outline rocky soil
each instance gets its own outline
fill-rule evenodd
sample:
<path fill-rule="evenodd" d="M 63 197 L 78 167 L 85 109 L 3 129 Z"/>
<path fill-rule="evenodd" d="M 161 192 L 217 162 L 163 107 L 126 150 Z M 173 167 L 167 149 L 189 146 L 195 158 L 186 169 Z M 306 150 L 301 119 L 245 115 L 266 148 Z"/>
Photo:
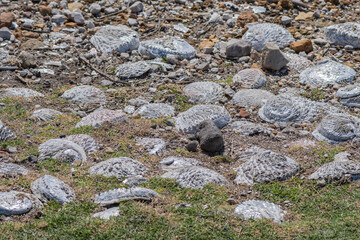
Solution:
<path fill-rule="evenodd" d="M 354 239 L 358 237 L 359 215 L 360 139 L 360 3 L 356 0 L 252 0 L 235 1 L 197 0 L 144 1 L 124 0 L 45 1 L 37 0 L 14 1 L 2 0 L 0 6 L 0 223 L 1 238 L 8 239 L 112 239 L 298 239 Z M 333 216 L 344 216 L 341 220 Z"/>

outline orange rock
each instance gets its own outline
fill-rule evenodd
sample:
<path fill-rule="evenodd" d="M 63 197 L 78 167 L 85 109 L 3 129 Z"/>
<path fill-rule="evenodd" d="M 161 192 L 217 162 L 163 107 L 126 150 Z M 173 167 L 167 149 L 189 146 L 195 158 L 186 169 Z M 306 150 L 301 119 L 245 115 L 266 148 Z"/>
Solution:
<path fill-rule="evenodd" d="M 13 24 L 12 23 L 15 19 L 15 17 L 13 13 L 7 12 L 9 13 L 2 13 L 0 16 L 0 28 L 5 27 L 9 27 Z"/>
<path fill-rule="evenodd" d="M 37 27 L 43 29 L 45 26 L 45 24 L 34 24 L 33 28 L 34 27 Z"/>
<path fill-rule="evenodd" d="M 242 118 L 249 118 L 250 116 L 250 115 L 245 109 L 241 108 L 239 112 L 239 116 Z"/>
<path fill-rule="evenodd" d="M 199 47 L 200 49 L 201 50 L 202 50 L 206 47 L 212 47 L 214 46 L 216 42 L 215 42 L 211 40 L 205 40 L 201 42 Z"/>
<path fill-rule="evenodd" d="M 40 37 L 40 34 L 33 32 L 24 32 L 23 35 L 23 37 L 30 38 L 36 38 Z"/>
<path fill-rule="evenodd" d="M 305 13 L 306 12 L 300 12 L 298 16 L 294 19 L 297 21 L 303 21 L 307 20 L 312 19 L 314 14 L 313 12 L 309 12 Z"/>
<path fill-rule="evenodd" d="M 312 41 L 308 39 L 306 40 L 302 40 L 294 42 L 290 44 L 290 48 L 291 48 L 297 52 L 301 52 L 305 51 L 307 53 L 312 51 L 313 49 Z"/>
<path fill-rule="evenodd" d="M 47 6 L 41 5 L 38 7 L 38 9 L 41 14 L 41 15 L 45 16 L 50 15 L 48 16 L 52 15 L 52 8 Z"/>
<path fill-rule="evenodd" d="M 255 63 L 253 63 L 251 67 L 251 68 L 255 68 L 259 70 L 264 74 L 266 73 L 261 69 L 261 67 Z"/>
<path fill-rule="evenodd" d="M 245 25 L 249 23 L 255 22 L 259 19 L 258 18 L 254 13 L 252 10 L 247 10 L 242 12 L 241 12 L 239 16 L 238 17 L 237 21 L 237 25 L 241 27 L 245 27 Z"/>
<path fill-rule="evenodd" d="M 66 25 L 65 26 L 73 28 L 74 28 L 78 25 L 74 22 L 68 22 L 64 24 Z"/>

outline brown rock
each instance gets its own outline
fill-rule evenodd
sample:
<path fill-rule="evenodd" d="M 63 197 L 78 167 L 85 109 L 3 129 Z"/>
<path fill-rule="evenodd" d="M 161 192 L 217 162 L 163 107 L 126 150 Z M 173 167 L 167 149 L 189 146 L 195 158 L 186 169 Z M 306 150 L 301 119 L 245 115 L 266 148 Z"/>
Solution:
<path fill-rule="evenodd" d="M 199 47 L 200 49 L 201 50 L 202 50 L 206 47 L 213 47 L 217 41 L 216 39 L 207 39 L 209 40 L 205 40 L 201 42 Z"/>
<path fill-rule="evenodd" d="M 300 12 L 299 15 L 294 19 L 297 21 L 303 21 L 308 20 L 313 18 L 314 13 L 310 12 L 304 13 L 306 12 Z"/>
<path fill-rule="evenodd" d="M 77 9 L 82 10 L 84 7 L 82 3 L 78 2 L 73 2 L 75 3 L 70 3 L 68 4 L 68 8 L 71 12 Z"/>
<path fill-rule="evenodd" d="M 280 10 L 283 9 L 289 9 L 293 8 L 293 4 L 292 1 L 288 0 L 280 0 L 278 3 L 278 7 Z"/>
<path fill-rule="evenodd" d="M 2 13 L 0 16 L 0 28 L 5 27 L 9 27 L 11 26 L 13 21 L 15 20 L 15 16 L 11 13 Z"/>
<path fill-rule="evenodd" d="M 239 112 L 239 116 L 242 118 L 249 118 L 250 116 L 250 114 L 243 108 L 241 108 Z"/>
<path fill-rule="evenodd" d="M 47 6 L 41 5 L 38 7 L 38 9 L 41 14 L 41 15 L 45 16 L 49 16 L 52 15 L 52 8 Z"/>
<path fill-rule="evenodd" d="M 44 43 L 36 39 L 31 39 L 21 44 L 20 49 L 25 50 L 27 50 L 36 49 L 40 47 L 44 47 L 45 45 Z"/>
<path fill-rule="evenodd" d="M 254 13 L 252 10 L 247 10 L 242 12 L 241 12 L 239 16 L 238 17 L 237 21 L 237 25 L 241 27 L 245 27 L 245 25 L 249 23 L 255 22 L 259 19 L 258 18 Z"/>
<path fill-rule="evenodd" d="M 308 39 L 307 40 L 303 40 L 294 42 L 290 44 L 290 48 L 291 48 L 297 52 L 297 53 L 305 51 L 307 53 L 312 51 L 313 49 L 312 41 Z"/>
<path fill-rule="evenodd" d="M 24 37 L 29 38 L 36 38 L 40 37 L 40 34 L 39 33 L 31 32 L 25 32 L 21 35 Z"/>

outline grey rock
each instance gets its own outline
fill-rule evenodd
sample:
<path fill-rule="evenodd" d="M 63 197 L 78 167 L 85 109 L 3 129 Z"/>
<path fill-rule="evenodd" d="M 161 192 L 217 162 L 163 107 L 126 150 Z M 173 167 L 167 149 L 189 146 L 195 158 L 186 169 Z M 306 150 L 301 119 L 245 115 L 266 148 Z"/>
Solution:
<path fill-rule="evenodd" d="M 228 26 L 232 28 L 233 27 L 236 25 L 236 20 L 233 18 L 231 18 L 227 20 L 226 23 Z"/>
<path fill-rule="evenodd" d="M 24 68 L 32 68 L 37 66 L 36 57 L 35 58 L 34 54 L 24 51 L 22 51 L 19 55 L 18 57 L 21 62 L 21 66 Z"/>
<path fill-rule="evenodd" d="M 44 202 L 50 201 L 53 200 L 58 202 L 62 204 L 68 203 L 75 200 L 75 194 L 71 187 L 66 184 L 62 181 L 57 178 L 50 175 L 45 175 L 40 178 L 33 182 L 32 182 L 30 187 L 34 195 Z"/>
<path fill-rule="evenodd" d="M 196 131 L 196 135 L 200 144 L 201 149 L 204 151 L 213 153 L 222 151 L 224 147 L 224 142 L 221 131 L 220 130 L 215 124 L 212 120 L 205 120 L 198 125 Z"/>
<path fill-rule="evenodd" d="M 13 177 L 22 175 L 26 175 L 28 174 L 28 170 L 25 168 L 19 165 L 11 163 L 0 163 L 0 175 L 5 176 L 9 176 Z"/>
<path fill-rule="evenodd" d="M 91 154 L 97 152 L 100 148 L 99 144 L 90 136 L 85 134 L 78 134 L 74 135 L 70 135 L 65 138 L 65 139 L 75 143 L 82 147 L 85 151 L 87 154 Z"/>
<path fill-rule="evenodd" d="M 12 131 L 7 127 L 5 126 L 1 120 L 0 121 L 0 142 L 1 142 L 5 141 L 9 139 L 13 139 L 16 138 L 16 137 Z"/>
<path fill-rule="evenodd" d="M 311 134 L 319 141 L 325 142 L 331 144 L 336 144 L 342 142 L 350 141 L 355 142 L 360 142 L 360 119 L 350 115 L 342 114 L 331 114 L 323 118 L 318 126 Z"/>
<path fill-rule="evenodd" d="M 143 105 L 134 112 L 134 115 L 139 115 L 142 117 L 140 118 L 149 119 L 158 119 L 166 117 L 170 117 L 174 116 L 174 107 L 171 106 L 167 104 L 161 103 L 149 103 L 151 104 Z"/>
<path fill-rule="evenodd" d="M 5 88 L 7 89 L 0 90 L 0 98 L 13 97 L 31 98 L 34 97 L 43 97 L 44 95 L 38 92 L 31 89 L 23 88 Z"/>
<path fill-rule="evenodd" d="M 198 124 L 205 120 L 213 120 L 217 127 L 221 128 L 228 124 L 231 120 L 230 114 L 228 112 L 224 107 L 215 105 L 196 105 L 188 110 L 179 114 L 175 119 L 175 127 L 179 130 L 186 133 L 194 133 Z"/>
<path fill-rule="evenodd" d="M 116 69 L 115 73 L 118 78 L 123 79 L 137 78 L 143 76 L 143 75 L 151 70 L 151 64 L 145 61 L 138 61 L 140 62 L 131 63 L 133 62 L 127 63 L 125 63 L 121 65 Z"/>
<path fill-rule="evenodd" d="M 8 191 L 10 192 L 0 192 L 0 215 L 4 215 L 8 216 L 15 215 L 20 215 L 29 212 L 31 209 L 36 208 L 42 208 L 42 204 L 41 203 L 34 195 L 22 192 L 12 191 Z"/>
<path fill-rule="evenodd" d="M 154 155 L 161 155 L 163 151 L 164 151 L 166 147 L 166 143 L 163 139 L 159 138 L 138 138 L 136 141 L 136 145 L 144 147 L 148 152 L 149 154 Z"/>
<path fill-rule="evenodd" d="M 83 85 L 81 86 L 77 86 L 65 91 L 61 97 L 69 101 L 80 103 L 92 103 L 105 104 L 106 102 L 106 95 L 99 89 L 92 86 L 87 85 Z"/>
<path fill-rule="evenodd" d="M 33 119 L 39 121 L 50 121 L 55 119 L 57 115 L 62 115 L 62 113 L 56 110 L 45 108 L 41 109 L 39 109 L 34 111 L 31 117 Z"/>
<path fill-rule="evenodd" d="M 190 152 L 195 152 L 197 151 L 198 143 L 197 141 L 192 141 L 188 143 L 185 145 L 185 148 Z"/>
<path fill-rule="evenodd" d="M 164 158 L 160 163 L 163 170 L 169 170 L 176 169 L 193 166 L 199 166 L 201 165 L 199 161 L 193 158 L 188 158 L 172 156 L 170 157 Z"/>
<path fill-rule="evenodd" d="M 101 11 L 101 7 L 100 5 L 96 3 L 92 3 L 89 8 L 90 13 L 94 15 L 96 15 L 100 13 Z"/>
<path fill-rule="evenodd" d="M 262 106 L 265 102 L 274 97 L 275 96 L 271 93 L 265 90 L 255 89 L 244 89 L 239 91 L 234 95 L 234 96 L 232 100 L 233 103 L 238 106 L 243 107 L 255 107 Z"/>
<path fill-rule="evenodd" d="M 80 122 L 76 124 L 76 127 L 89 126 L 96 128 L 100 127 L 104 123 L 108 122 L 112 124 L 123 122 L 127 121 L 127 116 L 122 111 L 118 110 L 101 109 L 93 112 L 83 118 Z"/>
<path fill-rule="evenodd" d="M 233 77 L 233 81 L 235 84 L 239 84 L 242 88 L 259 88 L 263 86 L 266 82 L 266 77 L 259 69 L 253 68 L 249 68 L 251 69 L 245 69 L 240 71 Z"/>
<path fill-rule="evenodd" d="M 329 26 L 325 28 L 325 34 L 327 39 L 333 43 L 337 45 L 343 45 L 341 46 L 349 45 L 353 46 L 355 48 L 360 48 L 360 25 L 359 23 L 351 22 L 346 22 L 348 23 L 337 24 Z"/>
<path fill-rule="evenodd" d="M 260 124 L 252 123 L 254 122 L 244 121 L 237 121 L 232 123 L 231 123 L 230 127 L 237 133 L 246 136 L 251 136 L 261 134 L 269 136 L 272 130 L 272 129 L 265 127 Z"/>
<path fill-rule="evenodd" d="M 136 175 L 138 176 L 131 176 L 124 180 L 122 183 L 127 185 L 130 186 L 137 186 L 143 183 L 148 182 L 148 180 L 144 177 L 140 175 Z"/>
<path fill-rule="evenodd" d="M 85 151 L 82 147 L 75 143 L 68 140 L 60 139 L 51 139 L 39 145 L 39 153 L 40 151 L 39 160 L 43 160 L 51 158 L 56 159 L 62 160 L 63 161 L 73 163 L 71 162 L 78 161 L 85 162 L 87 159 Z"/>
<path fill-rule="evenodd" d="M 236 206 L 234 213 L 239 216 L 243 219 L 246 220 L 252 219 L 257 220 L 265 218 L 265 219 L 269 219 L 275 222 L 276 223 L 280 223 L 284 221 L 284 216 L 285 218 L 286 211 L 282 210 L 280 206 L 269 202 L 257 200 L 248 200 Z"/>
<path fill-rule="evenodd" d="M 267 43 L 266 43 L 263 49 L 261 63 L 263 68 L 277 71 L 286 66 L 289 61 L 286 57 L 281 51 L 279 47 L 274 43 L 273 42 L 269 42 Z"/>
<path fill-rule="evenodd" d="M 138 25 L 138 21 L 136 19 L 132 18 L 128 18 L 128 20 L 127 21 L 130 26 L 133 26 Z"/>
<path fill-rule="evenodd" d="M 143 99 L 140 97 L 134 99 L 130 99 L 128 103 L 130 103 L 128 104 L 136 107 L 139 107 L 146 104 L 150 104 L 149 103 L 147 100 Z"/>
<path fill-rule="evenodd" d="M 247 41 L 248 40 L 236 39 L 231 39 L 230 41 L 226 43 L 226 56 L 229 58 L 239 58 L 245 56 L 249 56 L 251 51 L 251 42 Z"/>
<path fill-rule="evenodd" d="M 307 68 L 311 67 L 314 65 L 311 61 L 304 57 L 297 54 L 287 53 L 285 53 L 286 58 L 290 61 L 287 64 L 287 66 L 290 70 L 291 71 L 295 73 L 299 73 L 306 69 Z"/>
<path fill-rule="evenodd" d="M 99 194 L 95 196 L 94 202 L 101 205 L 102 206 L 107 206 L 112 205 L 119 202 L 129 200 L 142 200 L 149 201 L 157 197 L 158 197 L 158 193 L 150 189 L 143 188 L 139 187 L 135 187 L 131 188 L 119 188 L 105 192 Z"/>
<path fill-rule="evenodd" d="M 293 19 L 287 16 L 282 16 L 281 18 L 281 22 L 284 26 L 285 24 L 285 26 L 290 24 L 292 20 Z"/>
<path fill-rule="evenodd" d="M 110 208 L 105 210 L 101 212 L 96 213 L 91 216 L 94 218 L 99 218 L 105 220 L 110 220 L 110 218 L 119 216 L 120 215 L 119 208 L 120 207 L 112 207 L 114 208 Z"/>
<path fill-rule="evenodd" d="M 237 175 L 234 181 L 237 184 L 253 185 L 257 183 L 264 183 L 268 182 L 284 180 L 289 178 L 296 174 L 300 169 L 300 165 L 292 159 L 282 155 L 269 151 L 264 151 L 252 156 L 249 160 L 243 163 L 236 169 Z"/>
<path fill-rule="evenodd" d="M 67 20 L 66 16 L 59 14 L 52 16 L 51 21 L 59 25 L 63 24 L 64 22 L 65 24 L 66 18 Z"/>
<path fill-rule="evenodd" d="M 81 26 L 85 24 L 85 20 L 81 12 L 75 11 L 73 12 L 72 12 L 71 16 L 75 23 L 76 23 Z"/>
<path fill-rule="evenodd" d="M 124 108 L 124 112 L 126 112 L 128 114 L 133 114 L 135 111 L 135 107 L 130 105 L 129 105 Z"/>
<path fill-rule="evenodd" d="M 316 65 L 312 67 L 306 69 L 300 73 L 300 81 L 301 83 L 309 85 L 313 87 L 322 86 L 329 84 L 342 83 L 346 83 L 354 81 L 356 73 L 353 69 L 345 65 L 336 62 L 331 60 L 325 60 L 320 62 Z"/>
<path fill-rule="evenodd" d="M 9 52 L 4 49 L 5 48 L 0 48 L 0 64 L 5 64 L 10 58 Z"/>
<path fill-rule="evenodd" d="M 181 23 L 179 24 L 177 24 L 173 26 L 175 30 L 183 33 L 186 33 L 190 31 L 190 29 L 185 26 Z"/>
<path fill-rule="evenodd" d="M 327 44 L 329 42 L 326 40 L 321 38 L 317 38 L 313 40 L 314 43 L 320 46 L 323 46 Z"/>
<path fill-rule="evenodd" d="M 255 50 L 260 51 L 264 48 L 265 44 L 269 42 L 273 42 L 274 43 L 281 48 L 283 48 L 287 46 L 296 40 L 293 37 L 290 32 L 289 32 L 284 28 L 278 25 L 270 23 L 256 23 L 252 24 L 248 24 L 247 27 L 250 29 L 243 35 L 242 39 L 250 41 L 252 44 L 252 46 Z"/>
<path fill-rule="evenodd" d="M 177 37 L 165 36 L 166 37 L 147 40 L 140 43 L 139 52 L 144 55 L 146 55 L 152 58 L 159 57 L 164 57 L 167 55 L 175 55 L 180 56 L 186 58 L 192 58 L 196 55 L 196 50 L 189 44 L 184 40 Z"/>
<path fill-rule="evenodd" d="M 191 83 L 183 88 L 183 91 L 185 95 L 189 97 L 189 101 L 203 103 L 213 103 L 217 102 L 221 99 L 223 98 L 224 94 L 223 88 L 218 84 L 213 82 L 193 82 L 195 83 Z"/>
<path fill-rule="evenodd" d="M 360 84 L 353 84 L 355 85 L 350 85 L 340 88 L 335 95 L 336 98 L 339 98 L 339 102 L 347 106 L 352 107 L 360 107 Z"/>
<path fill-rule="evenodd" d="M 144 7 L 142 3 L 143 2 L 137 1 L 131 5 L 130 8 L 130 9 L 132 13 L 137 13 L 143 11 Z"/>
<path fill-rule="evenodd" d="M 207 168 L 196 166 L 192 166 L 190 167 L 180 168 L 172 170 L 166 173 L 161 176 L 163 178 L 168 178 L 176 180 L 179 184 L 179 186 L 185 188 L 202 189 L 205 185 L 210 184 L 224 186 L 229 183 L 223 176 L 216 172 Z"/>
<path fill-rule="evenodd" d="M 219 23 L 223 20 L 221 20 L 221 16 L 217 13 L 216 12 L 211 15 L 209 21 L 208 19 L 208 23 Z"/>
<path fill-rule="evenodd" d="M 108 25 L 100 28 L 96 33 L 90 40 L 90 41 L 95 47 L 98 51 L 106 53 L 111 53 L 114 51 L 121 52 L 119 53 L 135 50 L 139 47 L 139 38 L 137 33 L 126 26 L 122 25 L 112 26 L 113 25 Z"/>
<path fill-rule="evenodd" d="M 12 35 L 12 33 L 7 27 L 3 27 L 1 28 L 0 29 L 0 38 L 4 39 L 5 40 L 10 40 Z"/>
<path fill-rule="evenodd" d="M 121 157 L 119 158 L 114 158 L 98 163 L 95 165 L 91 167 L 89 171 L 91 175 L 101 175 L 107 177 L 113 177 L 113 176 L 119 179 L 122 179 L 126 177 L 146 174 L 148 170 L 142 163 L 127 157 Z"/>

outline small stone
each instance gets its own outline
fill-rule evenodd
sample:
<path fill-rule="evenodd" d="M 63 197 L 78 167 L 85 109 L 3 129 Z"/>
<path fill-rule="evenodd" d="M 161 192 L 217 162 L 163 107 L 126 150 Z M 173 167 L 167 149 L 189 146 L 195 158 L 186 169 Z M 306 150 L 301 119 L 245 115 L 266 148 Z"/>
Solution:
<path fill-rule="evenodd" d="M 143 2 L 138 1 L 134 3 L 130 6 L 130 9 L 132 13 L 137 13 L 143 11 L 144 7 L 142 3 Z"/>
<path fill-rule="evenodd" d="M 132 18 L 128 18 L 128 20 L 127 21 L 130 26 L 134 26 L 138 25 L 138 21 L 136 19 Z"/>
<path fill-rule="evenodd" d="M 281 52 L 279 47 L 274 43 L 268 42 L 265 46 L 263 50 L 262 59 L 262 67 L 267 68 L 265 69 L 273 70 L 277 71 L 284 67 L 289 62 L 285 55 Z"/>
<path fill-rule="evenodd" d="M 235 205 L 236 204 L 236 200 L 233 198 L 228 198 L 227 200 L 228 204 L 233 205 Z"/>
<path fill-rule="evenodd" d="M 306 12 L 301 12 L 297 15 L 299 16 L 296 16 L 295 21 L 304 21 L 309 20 L 313 18 L 314 14 L 313 12 L 309 12 L 305 13 Z"/>
<path fill-rule="evenodd" d="M 94 15 L 96 15 L 100 13 L 101 11 L 101 7 L 100 5 L 96 3 L 92 3 L 89 8 L 90 13 Z"/>
<path fill-rule="evenodd" d="M 185 145 L 185 148 L 190 152 L 196 152 L 197 150 L 198 142 L 196 141 L 191 141 L 191 142 Z"/>
<path fill-rule="evenodd" d="M 4 13 L 0 14 L 0 28 L 5 27 L 11 27 L 13 21 L 15 21 L 15 17 L 13 13 L 7 12 L 9 13 Z"/>
<path fill-rule="evenodd" d="M 58 14 L 59 15 L 54 15 L 51 19 L 51 21 L 59 25 L 63 24 L 67 19 L 66 20 L 66 16 Z"/>
<path fill-rule="evenodd" d="M 207 120 L 202 122 L 197 126 L 196 135 L 200 144 L 201 149 L 207 152 L 209 152 L 213 153 L 222 151 L 224 147 L 224 141 L 220 129 L 216 126 L 212 120 Z"/>
<path fill-rule="evenodd" d="M 38 7 L 38 9 L 41 15 L 46 16 L 51 16 L 52 14 L 52 8 L 47 6 L 41 5 Z"/>
<path fill-rule="evenodd" d="M 75 23 L 76 23 L 81 26 L 85 24 L 85 20 L 81 12 L 76 11 L 72 13 L 71 16 Z"/>
<path fill-rule="evenodd" d="M 96 213 L 91 216 L 94 218 L 99 218 L 105 220 L 110 220 L 110 218 L 119 216 L 120 215 L 119 208 L 119 207 L 112 207 L 114 208 L 110 208 L 101 212 Z"/>
<path fill-rule="evenodd" d="M 21 66 L 24 68 L 33 68 L 37 66 L 36 57 L 35 55 L 28 52 L 22 51 L 19 55 L 18 57 L 21 62 Z"/>
<path fill-rule="evenodd" d="M 7 27 L 3 27 L 1 28 L 0 29 L 0 38 L 4 39 L 5 40 L 10 40 L 12 35 L 12 33 Z"/>
<path fill-rule="evenodd" d="M 69 3 L 68 6 L 69 11 L 74 12 L 72 11 L 78 10 L 82 10 L 84 6 L 83 5 L 82 3 L 78 2 L 72 2 L 74 3 Z"/>
<path fill-rule="evenodd" d="M 281 22 L 284 26 L 285 24 L 285 26 L 290 24 L 292 20 L 293 19 L 287 16 L 282 16 L 281 18 Z"/>
<path fill-rule="evenodd" d="M 312 41 L 310 40 L 300 40 L 302 41 L 297 41 L 290 44 L 290 48 L 291 48 L 298 53 L 300 52 L 304 52 L 308 53 L 312 51 L 313 49 Z"/>
<path fill-rule="evenodd" d="M 231 39 L 226 45 L 226 56 L 229 58 L 237 58 L 245 56 L 249 56 L 251 51 L 251 42 L 245 40 L 237 39 Z"/>

